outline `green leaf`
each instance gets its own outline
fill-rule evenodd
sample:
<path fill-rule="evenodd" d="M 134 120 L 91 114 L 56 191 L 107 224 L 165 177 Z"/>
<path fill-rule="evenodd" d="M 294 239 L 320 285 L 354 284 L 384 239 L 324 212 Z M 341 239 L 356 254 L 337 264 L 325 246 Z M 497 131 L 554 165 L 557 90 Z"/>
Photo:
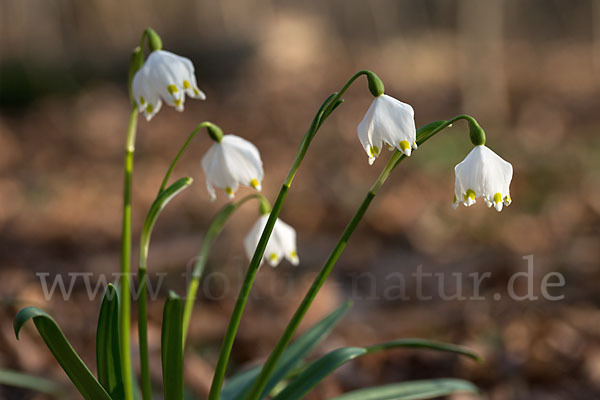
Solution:
<path fill-rule="evenodd" d="M 161 343 L 162 367 L 163 376 L 164 394 L 165 400 L 183 400 L 184 396 L 183 363 L 182 334 L 182 300 L 176 293 L 170 292 L 164 307 Z"/>
<path fill-rule="evenodd" d="M 301 373 L 288 384 L 273 400 L 284 400 L 301 399 L 315 386 L 328 375 L 347 362 L 353 359 L 361 356 L 367 353 L 366 348 L 350 347 L 336 349 L 312 363 Z"/>
<path fill-rule="evenodd" d="M 273 400 L 288 400 L 301 399 L 313 388 L 328 375 L 347 362 L 359 357 L 379 351 L 388 350 L 396 348 L 421 348 L 439 351 L 448 352 L 464 355 L 479 361 L 481 359 L 473 352 L 460 346 L 420 339 L 401 339 L 383 343 L 367 347 L 350 347 L 340 348 L 333 351 L 318 359 L 307 366 L 304 371 L 294 378 Z"/>
<path fill-rule="evenodd" d="M 53 396 L 56 398 L 65 398 L 61 386 L 57 383 L 48 379 L 31 375 L 25 373 L 9 370 L 0 369 L 0 385 L 6 385 L 26 389 L 48 394 Z"/>
<path fill-rule="evenodd" d="M 15 334 L 18 340 L 20 330 L 29 319 L 33 319 L 35 325 L 42 338 L 46 344 L 77 389 L 86 400 L 110 400 L 111 398 L 103 387 L 96 379 L 74 350 L 54 320 L 46 312 L 34 307 L 28 307 L 21 310 L 14 319 L 14 326 Z"/>
<path fill-rule="evenodd" d="M 119 301 L 118 292 L 112 284 L 108 284 L 101 306 L 98 322 L 96 338 L 96 355 L 98 378 L 99 381 L 110 394 L 112 398 L 119 399 L 124 397 L 124 388 L 122 378 L 121 359 L 121 355 L 119 335 Z"/>
<path fill-rule="evenodd" d="M 369 354 L 374 352 L 401 347 L 408 348 L 414 348 L 427 349 L 437 351 L 454 353 L 468 357 L 478 362 L 482 362 L 483 361 L 481 357 L 473 351 L 465 347 L 457 345 L 417 338 L 404 338 L 396 340 L 382 343 L 366 347 Z"/>
<path fill-rule="evenodd" d="M 436 398 L 458 392 L 479 393 L 478 388 L 471 383 L 463 380 L 455 379 L 435 379 L 429 380 L 414 381 L 387 385 L 353 391 L 334 398 L 333 400 L 416 400 Z"/>
<path fill-rule="evenodd" d="M 286 349 L 278 363 L 260 398 L 263 399 L 272 391 L 274 387 L 302 362 L 305 357 L 327 336 L 350 307 L 352 303 L 348 302 L 330 314 L 297 339 Z M 247 394 L 255 380 L 259 374 L 263 366 L 258 366 L 238 374 L 228 379 L 221 393 L 221 400 L 233 400 L 243 398 Z"/>

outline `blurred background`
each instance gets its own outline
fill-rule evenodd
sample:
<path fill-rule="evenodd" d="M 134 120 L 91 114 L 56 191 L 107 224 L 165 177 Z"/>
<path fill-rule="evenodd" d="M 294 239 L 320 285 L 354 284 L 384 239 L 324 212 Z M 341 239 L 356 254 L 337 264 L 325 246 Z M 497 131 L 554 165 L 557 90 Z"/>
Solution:
<path fill-rule="evenodd" d="M 338 346 L 363 345 L 404 337 L 421 337 L 467 345 L 486 357 L 483 365 L 449 355 L 397 350 L 353 361 L 321 384 L 306 398 L 324 399 L 355 388 L 418 378 L 457 377 L 473 380 L 483 391 L 483 399 L 600 399 L 600 86 L 600 2 L 591 0 L 452 0 L 288 1 L 284 0 L 152 1 L 3 0 L 0 6 L 0 367 L 55 379 L 71 390 L 66 377 L 31 325 L 16 342 L 10 321 L 22 306 L 38 305 L 53 315 L 89 366 L 95 365 L 94 340 L 100 297 L 90 302 L 83 279 L 75 280 L 70 302 L 57 295 L 47 302 L 37 273 L 62 274 L 68 287 L 70 272 L 91 273 L 94 285 L 100 274 L 118 273 L 123 151 L 129 110 L 126 82 L 129 56 L 147 25 L 161 34 L 165 49 L 193 59 L 199 86 L 207 95 L 206 102 L 187 100 L 184 114 L 165 106 L 150 124 L 140 117 L 135 165 L 133 207 L 134 243 L 168 164 L 196 123 L 208 119 L 258 145 L 266 168 L 262 192 L 273 201 L 293 159 L 297 145 L 322 101 L 359 69 L 372 69 L 384 80 L 387 93 L 413 105 L 418 126 L 465 112 L 476 117 L 487 133 L 489 147 L 514 165 L 511 206 L 498 213 L 481 204 L 452 211 L 454 167 L 472 148 L 463 122 L 435 137 L 398 168 L 379 193 L 312 308 L 301 331 L 350 298 L 355 305 L 318 351 L 319 355 Z M 261 268 L 233 351 L 232 372 L 264 360 L 362 198 L 383 167 L 387 153 L 370 168 L 355 131 L 372 99 L 363 77 L 346 93 L 344 104 L 325 122 L 297 175 L 280 217 L 297 229 L 301 265 Z M 167 272 L 157 300 L 150 303 L 150 340 L 156 383 L 160 385 L 160 327 L 164 298 L 170 288 L 184 294 L 185 282 L 181 275 L 198 250 L 210 219 L 227 200 L 221 191 L 215 204 L 209 202 L 199 161 L 211 142 L 201 135 L 176 169 L 175 176 L 193 176 L 197 182 L 168 207 L 154 230 L 149 272 Z M 247 262 L 241 241 L 258 216 L 257 207 L 248 203 L 232 218 L 215 245 L 192 322 L 186 358 L 186 384 L 196 397 L 204 397 Z M 508 296 L 507 285 L 512 274 L 527 270 L 527 255 L 534 255 L 533 289 L 539 301 L 517 301 Z M 449 295 L 457 292 L 457 272 L 467 297 L 472 292 L 472 273 L 492 273 L 481 285 L 481 301 L 444 300 L 438 285 Z M 539 288 L 549 271 L 563 274 L 565 287 L 551 289 L 551 295 L 565 295 L 561 301 L 544 301 Z M 445 280 L 425 280 L 424 291 L 432 300 L 417 301 L 413 274 L 420 264 L 425 272 L 441 274 Z M 37 394 L 0 385 L 0 399 L 44 399 Z M 406 277 L 406 301 L 397 296 L 398 274 Z M 527 281 L 519 278 L 517 292 L 526 293 Z"/>

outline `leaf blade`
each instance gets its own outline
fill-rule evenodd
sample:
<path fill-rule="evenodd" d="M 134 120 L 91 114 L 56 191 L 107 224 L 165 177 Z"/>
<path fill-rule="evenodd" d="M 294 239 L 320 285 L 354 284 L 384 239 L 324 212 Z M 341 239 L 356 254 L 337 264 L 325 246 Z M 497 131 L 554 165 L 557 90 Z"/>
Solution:
<path fill-rule="evenodd" d="M 344 347 L 332 351 L 311 363 L 284 388 L 273 400 L 293 400 L 300 399 L 328 375 L 344 364 L 358 357 L 385 350 L 389 350 L 397 348 L 415 348 L 426 349 L 457 354 L 469 357 L 479 361 L 481 360 L 477 354 L 470 350 L 460 346 L 439 342 L 421 339 L 406 338 L 365 347 Z"/>
<path fill-rule="evenodd" d="M 161 341 L 161 351 L 163 378 L 164 392 L 165 400 L 183 400 L 184 396 L 183 371 L 182 327 L 182 301 L 180 297 L 171 291 L 164 307 Z"/>
<path fill-rule="evenodd" d="M 119 301 L 118 292 L 113 284 L 109 284 L 106 290 L 102 303 L 99 315 L 96 337 L 96 356 L 98 379 L 100 382 L 113 398 L 124 398 L 124 388 L 122 379 L 121 358 L 121 353 L 119 335 Z"/>
<path fill-rule="evenodd" d="M 18 340 L 20 331 L 24 325 L 28 320 L 32 319 L 40 335 L 54 356 L 77 389 L 86 400 L 111 400 L 110 396 L 77 354 L 60 329 L 52 317 L 43 311 L 35 307 L 26 307 L 19 312 L 15 318 L 13 323 L 15 334 Z"/>
<path fill-rule="evenodd" d="M 64 398 L 64 394 L 62 392 L 62 387 L 57 383 L 48 379 L 16 371 L 0 369 L 0 385 L 6 385 L 26 389 L 48 394 L 58 398 Z"/>
<path fill-rule="evenodd" d="M 458 392 L 479 393 L 478 387 L 469 382 L 458 379 L 433 379 L 429 380 L 415 381 L 386 385 L 370 388 L 356 390 L 331 399 L 329 400 L 420 400 L 433 398 L 447 395 Z"/>
<path fill-rule="evenodd" d="M 279 382 L 303 360 L 310 351 L 314 349 L 335 326 L 351 306 L 351 302 L 347 302 L 324 318 L 293 342 L 286 350 L 283 354 L 265 388 L 260 398 L 264 399 Z M 227 381 L 221 393 L 221 400 L 233 400 L 242 398 L 247 394 L 259 373 L 262 368 L 262 365 L 236 375 Z"/>
<path fill-rule="evenodd" d="M 308 392 L 328 375 L 347 362 L 368 353 L 365 348 L 351 347 L 345 347 L 334 350 L 312 363 L 289 384 L 279 394 L 275 396 L 273 400 L 291 400 L 302 399 Z"/>

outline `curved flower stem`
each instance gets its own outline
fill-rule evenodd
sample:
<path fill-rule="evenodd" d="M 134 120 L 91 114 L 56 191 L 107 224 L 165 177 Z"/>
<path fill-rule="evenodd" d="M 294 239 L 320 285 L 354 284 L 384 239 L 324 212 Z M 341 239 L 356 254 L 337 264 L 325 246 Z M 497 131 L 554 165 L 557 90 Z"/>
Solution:
<path fill-rule="evenodd" d="M 219 127 L 212 123 L 208 121 L 204 121 L 198 125 L 190 134 L 177 154 L 171 163 L 163 180 L 160 187 L 159 192 L 160 193 L 164 190 L 175 166 L 185 151 L 188 147 L 195 136 L 204 128 L 209 128 L 209 135 L 211 129 L 221 131 Z"/>
<path fill-rule="evenodd" d="M 296 311 L 292 317 L 285 330 L 263 367 L 259 375 L 255 381 L 246 399 L 251 400 L 259 399 L 273 371 L 283 352 L 291 340 L 295 332 L 312 303 L 343 251 L 348 241 L 379 189 L 387 179 L 393 170 L 406 156 L 397 149 L 393 154 L 377 179 L 368 192 L 352 218 L 345 228 L 340 238 Z M 417 145 L 421 144 L 457 120 L 464 119 L 470 122 L 476 122 L 471 116 L 461 115 L 446 121 L 438 121 L 420 128 L 417 132 Z"/>
<path fill-rule="evenodd" d="M 231 215 L 246 202 L 253 199 L 257 199 L 262 202 L 267 202 L 266 198 L 258 193 L 246 196 L 237 202 L 227 204 L 213 217 L 203 240 L 201 248 L 196 259 L 192 273 L 192 279 L 188 288 L 184 306 L 183 319 L 183 337 L 182 344 L 185 349 L 187 334 L 196 297 L 197 290 L 199 286 L 200 279 L 204 271 L 213 243 L 222 230 L 225 224 Z"/>
<path fill-rule="evenodd" d="M 221 348 L 210 391 L 209 400 L 218 400 L 224 379 L 228 362 L 246 303 L 270 236 L 294 177 L 316 133 L 324 121 L 339 104 L 341 97 L 356 79 L 362 75 L 374 75 L 371 71 L 363 70 L 353 75 L 338 92 L 330 95 L 320 107 L 302 140 L 288 175 L 281 188 L 265 226 L 241 287 Z"/>
<path fill-rule="evenodd" d="M 479 125 L 476 120 L 472 117 L 466 114 L 462 114 L 454 117 L 446 121 L 437 121 L 426 125 L 420 128 L 417 132 L 417 140 L 416 140 L 418 147 L 424 143 L 429 139 L 447 127 L 451 126 L 455 122 L 460 120 L 464 120 L 468 122 L 470 128 L 472 125 L 479 127 Z M 392 168 L 392 171 L 402 160 L 407 156 L 403 156 L 398 158 Z"/>
<path fill-rule="evenodd" d="M 136 131 L 137 129 L 137 120 L 138 110 L 133 104 L 127 134 L 124 170 L 123 216 L 122 223 L 121 252 L 121 301 L 120 324 L 121 358 L 122 376 L 125 394 L 125 400 L 133 400 L 133 386 L 132 369 L 130 347 L 130 310 L 131 306 L 130 289 L 131 249 L 131 192 Z"/>

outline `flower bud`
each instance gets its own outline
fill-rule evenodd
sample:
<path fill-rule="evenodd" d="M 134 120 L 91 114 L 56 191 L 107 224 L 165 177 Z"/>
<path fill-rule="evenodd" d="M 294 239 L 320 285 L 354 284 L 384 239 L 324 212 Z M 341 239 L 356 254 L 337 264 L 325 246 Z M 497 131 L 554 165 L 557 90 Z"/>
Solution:
<path fill-rule="evenodd" d="M 485 145 L 486 141 L 486 137 L 484 131 L 474 119 L 468 119 L 469 131 L 469 135 L 472 143 L 476 146 Z"/>
<path fill-rule="evenodd" d="M 145 30 L 145 34 L 148 40 L 148 44 L 151 51 L 161 50 L 162 48 L 162 41 L 159 35 L 151 28 L 148 28 Z"/>
<path fill-rule="evenodd" d="M 374 73 L 370 71 L 367 71 L 366 74 L 368 81 L 368 86 L 370 91 L 374 97 L 378 97 L 382 95 L 384 92 L 384 85 L 380 78 Z"/>

